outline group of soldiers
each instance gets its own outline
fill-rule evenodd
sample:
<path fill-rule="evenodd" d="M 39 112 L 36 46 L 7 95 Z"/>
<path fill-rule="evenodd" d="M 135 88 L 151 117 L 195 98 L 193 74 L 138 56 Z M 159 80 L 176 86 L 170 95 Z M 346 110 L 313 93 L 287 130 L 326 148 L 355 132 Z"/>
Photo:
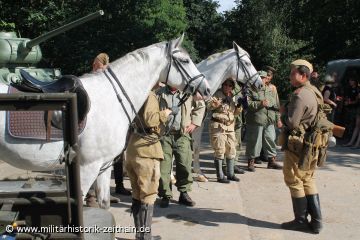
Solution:
<path fill-rule="evenodd" d="M 214 151 L 214 163 L 218 182 L 225 183 L 232 181 L 240 181 L 235 172 L 243 173 L 242 169 L 237 169 L 235 164 L 239 154 L 237 150 L 241 144 L 241 135 L 238 130 L 241 123 L 240 113 L 246 108 L 247 138 L 246 154 L 248 159 L 247 170 L 252 172 L 256 170 L 254 165 L 262 150 L 265 158 L 268 162 L 268 168 L 275 169 L 283 169 L 285 183 L 289 187 L 292 200 L 295 220 L 281 224 L 284 229 L 297 230 L 306 230 L 310 229 L 315 233 L 319 233 L 322 226 L 319 197 L 314 180 L 314 172 L 316 165 L 316 156 L 310 160 L 310 168 L 305 170 L 299 167 L 299 153 L 289 150 L 284 143 L 285 156 L 283 168 L 276 161 L 275 126 L 284 129 L 287 138 L 292 131 L 300 127 L 310 131 L 318 111 L 318 102 L 314 94 L 315 88 L 311 87 L 309 80 L 312 66 L 308 61 L 299 59 L 291 63 L 290 81 L 295 90 L 285 108 L 281 109 L 276 87 L 270 83 L 275 70 L 270 67 L 265 71 L 258 72 L 264 83 L 263 87 L 258 91 L 248 89 L 247 93 L 237 90 L 235 80 L 230 78 L 225 81 L 220 88 L 207 103 L 203 101 L 194 101 L 191 96 L 182 103 L 183 93 L 168 86 L 155 86 L 150 93 L 134 122 L 126 153 L 125 168 L 130 179 L 132 191 L 132 204 L 131 209 L 136 229 L 151 229 L 153 211 L 156 198 L 160 196 L 160 207 L 168 207 L 172 197 L 171 180 L 171 174 L 174 158 L 176 167 L 176 186 L 180 194 L 178 203 L 188 206 L 195 206 L 195 202 L 190 198 L 189 194 L 193 180 L 191 170 L 192 160 L 191 141 L 191 133 L 202 124 L 206 107 L 210 115 L 209 131 L 211 144 Z M 136 239 L 151 239 L 151 232 L 136 232 Z M 223 163 L 226 163 L 226 173 L 223 172 Z M 312 221 L 308 222 L 308 213 Z"/>

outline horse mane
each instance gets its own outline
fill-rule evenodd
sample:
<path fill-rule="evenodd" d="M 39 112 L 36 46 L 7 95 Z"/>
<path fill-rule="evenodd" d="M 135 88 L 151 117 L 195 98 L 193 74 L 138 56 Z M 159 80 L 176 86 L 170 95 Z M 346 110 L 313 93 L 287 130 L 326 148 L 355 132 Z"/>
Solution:
<path fill-rule="evenodd" d="M 140 48 L 131 52 L 126 54 L 126 55 L 116 60 L 111 63 L 112 64 L 120 65 L 129 63 L 130 62 L 135 60 L 135 62 L 147 62 L 149 61 L 149 57 L 148 50 L 155 47 L 162 48 L 166 42 L 160 42 L 146 47 Z"/>
<path fill-rule="evenodd" d="M 206 62 L 212 62 L 218 60 L 218 58 L 219 58 L 235 50 L 231 48 L 232 49 L 229 49 L 219 53 L 215 53 L 211 55 L 207 58 L 201 61 L 199 64 L 202 64 Z"/>

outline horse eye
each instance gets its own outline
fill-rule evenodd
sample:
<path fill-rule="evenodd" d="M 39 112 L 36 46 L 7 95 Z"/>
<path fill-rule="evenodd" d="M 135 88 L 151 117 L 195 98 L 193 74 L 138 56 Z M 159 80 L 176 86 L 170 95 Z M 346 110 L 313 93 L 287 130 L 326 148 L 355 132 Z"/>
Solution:
<path fill-rule="evenodd" d="M 186 64 L 190 62 L 189 59 L 181 59 L 180 57 L 179 61 L 183 63 L 187 63 Z"/>

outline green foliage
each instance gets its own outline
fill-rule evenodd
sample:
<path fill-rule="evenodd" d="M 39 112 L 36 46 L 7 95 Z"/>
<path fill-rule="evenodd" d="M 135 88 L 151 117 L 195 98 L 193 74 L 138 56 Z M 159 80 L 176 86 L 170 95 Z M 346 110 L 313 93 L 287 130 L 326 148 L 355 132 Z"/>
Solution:
<path fill-rule="evenodd" d="M 0 20 L 0 31 L 10 32 L 15 30 L 15 24 L 13 23 L 9 23 L 2 20 Z"/>
<path fill-rule="evenodd" d="M 310 60 L 317 69 L 323 69 L 327 61 L 340 58 L 360 58 L 360 0 L 320 0 L 316 1 L 304 0 L 236 0 L 236 8 L 223 14 L 217 13 L 218 0 L 108 0 L 104 1 L 92 0 L 40 0 L 24 1 L 0 0 L 0 28 L 7 30 L 14 30 L 14 22 L 21 37 L 33 38 L 100 9 L 104 9 L 105 15 L 40 44 L 44 57 L 39 66 L 62 68 L 64 74 L 81 74 L 89 71 L 94 56 L 101 52 L 107 52 L 112 61 L 131 51 L 157 42 L 175 38 L 185 31 L 184 46 L 196 62 L 216 52 L 231 48 L 233 40 L 248 51 L 254 64 L 259 70 L 265 65 L 271 65 L 278 70 L 273 81 L 278 87 L 281 98 L 285 98 L 291 89 L 288 79 L 290 61 L 299 58 Z"/>
<path fill-rule="evenodd" d="M 193 40 L 199 55 L 194 60 L 199 61 L 207 57 L 212 54 L 222 50 L 227 47 L 231 47 L 232 40 L 228 38 L 229 34 L 228 29 L 224 28 L 224 17 L 216 11 L 217 7 L 219 6 L 216 1 L 208 0 L 184 0 L 184 5 L 186 8 L 186 16 L 188 23 L 188 27 L 186 31 L 190 38 Z"/>

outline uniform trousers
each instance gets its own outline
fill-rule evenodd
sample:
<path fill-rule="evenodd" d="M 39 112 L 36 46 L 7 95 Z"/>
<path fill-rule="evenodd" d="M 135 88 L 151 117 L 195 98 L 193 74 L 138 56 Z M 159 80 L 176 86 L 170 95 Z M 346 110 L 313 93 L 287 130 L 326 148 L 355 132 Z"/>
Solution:
<path fill-rule="evenodd" d="M 318 193 L 318 191 L 315 183 L 314 172 L 316 167 L 317 159 L 314 159 L 310 164 L 309 170 L 305 171 L 298 169 L 299 157 L 291 151 L 285 150 L 285 157 L 283 163 L 283 168 L 284 180 L 287 186 L 289 187 L 292 198 L 301 198 L 306 196 L 304 195 L 314 195 Z"/>
<path fill-rule="evenodd" d="M 160 159 L 146 158 L 139 157 L 135 156 L 131 156 L 127 154 L 125 167 L 131 183 L 132 193 L 132 198 L 140 201 L 145 204 L 154 204 L 157 196 L 160 176 Z"/>
<path fill-rule="evenodd" d="M 170 179 L 172 167 L 173 157 L 175 158 L 176 172 L 176 185 L 179 192 L 187 192 L 191 191 L 191 186 L 193 181 L 191 169 L 192 159 L 191 142 L 191 138 L 189 134 L 181 134 L 180 132 L 173 134 L 166 135 L 161 139 L 161 143 L 164 154 L 164 160 L 160 164 L 160 169 L 161 175 L 160 179 L 159 194 L 161 197 L 165 197 L 172 198 L 172 191 L 170 185 Z"/>
<path fill-rule="evenodd" d="M 246 140 L 247 138 L 246 147 L 246 154 L 248 159 L 254 159 L 260 156 L 261 149 L 263 149 L 265 158 L 275 157 L 277 154 L 275 141 L 276 137 L 275 126 L 271 124 L 264 126 L 258 125 L 247 125 L 246 132 Z"/>

